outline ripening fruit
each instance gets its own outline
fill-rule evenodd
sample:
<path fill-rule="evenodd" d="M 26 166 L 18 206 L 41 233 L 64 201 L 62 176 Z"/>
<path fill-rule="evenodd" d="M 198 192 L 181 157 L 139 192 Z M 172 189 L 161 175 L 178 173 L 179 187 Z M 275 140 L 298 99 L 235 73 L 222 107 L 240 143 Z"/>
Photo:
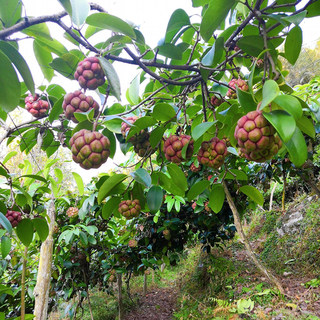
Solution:
<path fill-rule="evenodd" d="M 79 82 L 80 86 L 85 89 L 89 89 L 94 90 L 105 83 L 105 75 L 103 70 L 97 57 L 89 57 L 87 58 L 86 58 L 82 61 L 80 61 L 77 67 L 76 71 L 74 75 L 75 79 Z"/>
<path fill-rule="evenodd" d="M 225 101 L 222 99 L 217 97 L 217 96 L 214 95 L 212 96 L 210 101 L 212 106 L 219 106 Z"/>
<path fill-rule="evenodd" d="M 118 211 L 127 219 L 131 219 L 138 216 L 140 214 L 141 208 L 140 203 L 138 199 L 133 199 L 135 200 L 125 200 L 121 202 L 120 202 Z"/>
<path fill-rule="evenodd" d="M 38 94 L 33 95 L 29 94 L 25 99 L 25 106 L 26 110 L 30 113 L 36 118 L 40 118 L 46 115 L 48 111 L 49 107 L 49 105 L 48 101 L 44 100 L 41 100 Z"/>
<path fill-rule="evenodd" d="M 276 132 L 274 128 L 264 116 L 263 117 L 262 111 L 251 111 L 246 115 L 242 117 L 238 120 L 234 135 L 240 148 L 240 155 L 245 157 L 249 160 L 257 162 L 263 162 L 272 158 L 278 152 L 282 145 L 280 138 L 276 134 Z"/>
<path fill-rule="evenodd" d="M 75 118 L 74 113 L 77 112 L 82 112 L 84 113 L 91 110 L 92 109 L 94 109 L 94 117 L 97 117 L 99 112 L 99 106 L 97 102 L 90 96 L 87 96 L 79 90 L 75 91 L 76 92 L 66 94 L 62 105 L 66 118 L 73 121 L 73 122 L 78 123 L 78 120 Z"/>
<path fill-rule="evenodd" d="M 201 166 L 200 163 L 197 167 L 193 162 L 190 167 L 190 170 L 193 172 L 198 172 L 201 170 Z"/>
<path fill-rule="evenodd" d="M 180 163 L 183 161 L 190 159 L 193 153 L 194 148 L 193 144 L 194 142 L 189 135 L 172 135 L 168 137 L 164 143 L 163 151 L 164 151 L 166 159 L 172 162 L 176 163 Z M 183 147 L 188 144 L 187 150 L 186 151 L 186 155 L 185 160 L 182 155 L 182 151 Z"/>
<path fill-rule="evenodd" d="M 131 239 L 130 241 L 129 239 L 128 246 L 131 248 L 137 247 L 138 243 L 137 240 L 133 239 Z"/>
<path fill-rule="evenodd" d="M 165 239 L 168 240 L 172 239 L 171 238 L 171 235 L 170 230 L 166 229 L 164 231 L 163 229 L 163 234 Z"/>
<path fill-rule="evenodd" d="M 109 139 L 100 133 L 95 131 L 93 132 L 83 129 L 73 135 L 70 140 L 70 145 L 73 156 L 73 160 L 77 163 L 79 163 L 81 167 L 85 169 L 98 168 L 104 163 L 106 162 L 110 154 L 110 143 Z"/>
<path fill-rule="evenodd" d="M 235 99 L 237 98 L 237 94 L 236 91 L 234 91 L 237 87 L 241 90 L 244 91 L 248 91 L 249 89 L 249 88 L 246 81 L 241 79 L 232 79 L 228 84 L 229 86 L 230 87 L 234 89 L 234 90 L 231 89 L 229 88 L 227 93 L 227 97 L 228 97 L 231 99 Z"/>
<path fill-rule="evenodd" d="M 197 157 L 200 164 L 208 166 L 217 169 L 221 167 L 224 162 L 225 157 L 227 154 L 227 147 L 224 140 L 220 140 L 219 138 L 215 137 L 210 140 L 211 141 L 206 141 L 202 142 L 201 147 L 198 153 Z"/>
<path fill-rule="evenodd" d="M 122 122 L 121 127 L 121 132 L 123 137 L 126 138 L 127 135 L 131 127 L 128 123 L 134 124 L 133 123 L 139 118 L 136 116 L 132 116 L 130 117 L 125 117 L 126 122 Z M 131 138 L 129 138 L 128 141 L 131 142 Z"/>
<path fill-rule="evenodd" d="M 69 207 L 66 213 L 69 218 L 70 218 L 74 217 L 78 215 L 79 209 L 76 207 Z"/>
<path fill-rule="evenodd" d="M 16 227 L 22 219 L 22 217 L 21 212 L 10 210 L 8 210 L 6 214 L 6 218 L 8 219 L 12 226 L 12 227 Z"/>

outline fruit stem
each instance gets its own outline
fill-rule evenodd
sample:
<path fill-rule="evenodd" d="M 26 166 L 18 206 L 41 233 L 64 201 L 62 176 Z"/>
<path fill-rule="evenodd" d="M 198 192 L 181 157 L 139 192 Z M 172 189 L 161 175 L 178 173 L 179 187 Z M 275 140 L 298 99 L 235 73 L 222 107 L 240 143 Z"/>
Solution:
<path fill-rule="evenodd" d="M 234 222 L 236 228 L 239 235 L 240 239 L 245 246 L 247 253 L 249 257 L 255 265 L 269 280 L 269 281 L 277 287 L 281 294 L 284 294 L 284 290 L 279 280 L 259 261 L 254 252 L 249 241 L 248 240 L 245 234 L 241 223 L 241 219 L 238 211 L 225 181 L 222 181 L 227 200 L 228 203 L 231 209 L 233 214 Z"/>

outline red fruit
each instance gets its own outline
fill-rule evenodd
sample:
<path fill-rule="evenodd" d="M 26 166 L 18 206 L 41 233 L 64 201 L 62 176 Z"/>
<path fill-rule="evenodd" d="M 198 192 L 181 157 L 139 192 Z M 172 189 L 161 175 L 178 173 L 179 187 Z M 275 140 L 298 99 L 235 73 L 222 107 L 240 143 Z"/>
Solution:
<path fill-rule="evenodd" d="M 87 96 L 79 90 L 75 91 L 76 92 L 65 94 L 64 100 L 62 106 L 67 119 L 71 120 L 76 123 L 78 123 L 78 120 L 74 117 L 74 113 L 77 112 L 82 112 L 84 113 L 92 109 L 94 109 L 94 117 L 97 117 L 99 112 L 99 106 L 97 102 L 90 96 Z"/>
<path fill-rule="evenodd" d="M 233 90 L 229 88 L 228 92 L 227 93 L 227 97 L 231 98 L 232 99 L 236 99 L 237 97 L 236 91 L 235 91 L 237 87 L 241 90 L 244 91 L 248 91 L 249 88 L 246 81 L 241 79 L 233 79 L 228 83 L 229 87 L 233 88 L 234 90 Z"/>
<path fill-rule="evenodd" d="M 129 239 L 128 246 L 131 248 L 137 247 L 138 243 L 137 240 L 133 239 L 131 239 L 130 241 Z"/>
<path fill-rule="evenodd" d="M 249 160 L 252 160 L 258 162 L 263 162 L 272 158 L 278 151 L 281 147 L 282 143 L 279 137 L 275 135 L 276 133 L 273 127 L 263 115 L 261 111 L 252 111 L 238 120 L 234 135 L 240 148 L 240 155 L 245 157 Z"/>
<path fill-rule="evenodd" d="M 69 207 L 66 213 L 68 217 L 72 218 L 73 217 L 77 216 L 79 211 L 80 210 L 76 207 Z"/>
<path fill-rule="evenodd" d="M 22 219 L 22 217 L 21 212 L 16 211 L 8 210 L 6 214 L 6 217 L 10 222 L 12 226 L 12 227 L 16 227 Z"/>
<path fill-rule="evenodd" d="M 201 170 L 201 166 L 200 165 L 196 166 L 193 162 L 190 167 L 190 170 L 193 172 L 199 172 Z"/>
<path fill-rule="evenodd" d="M 189 135 L 181 135 L 179 136 L 175 135 L 171 135 L 170 137 L 166 139 L 163 150 L 165 154 L 166 159 L 172 162 L 177 163 L 190 159 L 193 153 L 194 146 L 193 145 L 194 142 Z M 188 146 L 186 152 L 186 158 L 185 160 L 182 156 L 182 151 L 183 147 L 188 144 Z"/>
<path fill-rule="evenodd" d="M 98 132 L 92 132 L 86 129 L 82 129 L 73 135 L 70 141 L 70 145 L 73 156 L 73 160 L 77 163 L 79 163 L 81 167 L 85 169 L 98 168 L 104 163 L 106 162 L 110 154 L 110 142 L 108 138 Z"/>
<path fill-rule="evenodd" d="M 206 212 L 207 211 L 208 213 L 212 212 L 211 208 L 209 206 L 209 202 L 205 202 L 204 207 Z"/>
<path fill-rule="evenodd" d="M 89 57 L 87 58 L 86 58 L 78 64 L 76 71 L 74 75 L 75 79 L 79 82 L 80 86 L 85 89 L 89 89 L 94 90 L 105 83 L 105 76 L 102 68 L 101 67 L 99 60 L 97 57 Z"/>
<path fill-rule="evenodd" d="M 41 100 L 38 94 L 35 94 L 33 97 L 30 93 L 25 99 L 25 106 L 26 110 L 32 114 L 35 118 L 40 118 L 46 115 L 48 111 L 49 107 L 49 105 L 48 101 L 44 100 Z"/>
<path fill-rule="evenodd" d="M 120 202 L 118 211 L 127 219 L 131 219 L 135 217 L 139 216 L 141 209 L 140 203 L 138 199 L 133 199 L 135 200 L 125 200 L 121 202 Z"/>
<path fill-rule="evenodd" d="M 195 210 L 196 206 L 197 206 L 197 203 L 195 202 L 193 202 L 192 205 L 193 210 Z"/>
<path fill-rule="evenodd" d="M 210 100 L 212 106 L 220 106 L 224 101 L 223 99 L 219 99 L 217 96 L 213 95 L 211 98 L 211 102 Z"/>
<path fill-rule="evenodd" d="M 122 122 L 121 127 L 121 132 L 124 138 L 126 138 L 127 135 L 131 127 L 127 122 L 131 123 L 132 125 L 138 118 L 137 116 L 133 116 L 131 117 L 125 117 L 126 122 Z M 131 138 L 129 138 L 128 141 L 131 142 Z"/>
<path fill-rule="evenodd" d="M 216 137 L 215 137 L 210 140 L 211 141 L 206 141 L 202 142 L 201 147 L 198 153 L 197 157 L 200 164 L 205 165 L 211 167 L 215 169 L 221 167 L 224 162 L 225 157 L 227 153 L 227 148 L 224 140 L 221 140 Z"/>

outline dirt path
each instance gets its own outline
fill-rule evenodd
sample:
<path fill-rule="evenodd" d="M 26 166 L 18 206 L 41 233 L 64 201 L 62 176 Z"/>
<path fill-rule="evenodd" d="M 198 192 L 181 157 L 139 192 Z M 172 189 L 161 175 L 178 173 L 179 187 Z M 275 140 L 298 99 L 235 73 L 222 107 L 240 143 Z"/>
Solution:
<path fill-rule="evenodd" d="M 175 290 L 167 288 L 158 288 L 154 289 L 150 289 L 146 296 L 142 296 L 140 299 L 140 304 L 133 310 L 129 311 L 129 313 L 124 316 L 123 320 L 171 320 L 174 318 L 172 316 L 176 306 L 177 294 Z"/>

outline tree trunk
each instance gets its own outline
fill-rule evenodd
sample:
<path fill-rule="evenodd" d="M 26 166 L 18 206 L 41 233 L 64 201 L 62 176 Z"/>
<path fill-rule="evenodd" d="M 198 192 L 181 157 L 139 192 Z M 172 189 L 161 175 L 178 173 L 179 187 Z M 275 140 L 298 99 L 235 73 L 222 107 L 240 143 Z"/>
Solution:
<path fill-rule="evenodd" d="M 49 205 L 48 211 L 48 215 L 50 220 L 49 227 L 49 233 L 47 239 L 42 243 L 41 247 L 39 265 L 38 269 L 37 282 L 34 290 L 35 302 L 34 315 L 36 320 L 47 320 L 48 304 L 49 294 L 51 274 L 52 261 L 53 247 L 53 237 L 55 218 L 55 206 L 53 196 Z"/>
<path fill-rule="evenodd" d="M 239 213 L 232 198 L 225 181 L 224 180 L 223 185 L 226 195 L 228 203 L 232 211 L 234 219 L 234 223 L 238 233 L 241 240 L 244 244 L 248 255 L 251 259 L 255 265 L 269 280 L 269 281 L 277 287 L 281 294 L 284 294 L 284 290 L 281 284 L 277 278 L 258 260 L 243 230 Z"/>
<path fill-rule="evenodd" d="M 118 320 L 122 320 L 123 315 L 122 296 L 122 274 L 117 274 L 117 278 L 118 292 L 118 303 L 119 311 Z"/>

